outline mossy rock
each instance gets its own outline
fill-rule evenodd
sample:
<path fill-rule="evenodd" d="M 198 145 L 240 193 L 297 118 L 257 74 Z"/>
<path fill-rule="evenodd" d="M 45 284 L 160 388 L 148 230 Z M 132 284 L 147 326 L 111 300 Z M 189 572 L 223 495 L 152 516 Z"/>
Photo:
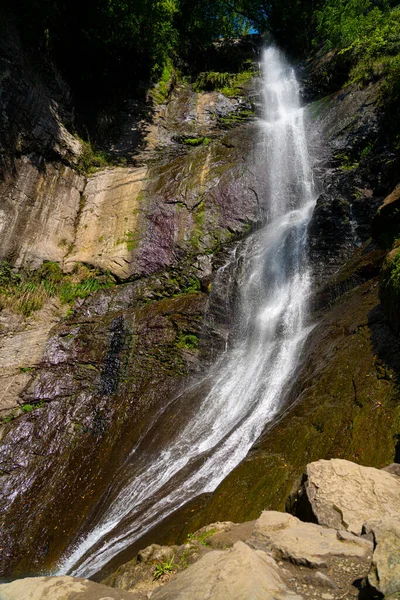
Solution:
<path fill-rule="evenodd" d="M 323 317 L 308 339 L 307 355 L 282 416 L 261 438 L 245 460 L 232 471 L 188 524 L 182 535 L 215 520 L 238 522 L 257 518 L 263 510 L 283 510 L 293 485 L 308 463 L 319 459 L 342 458 L 364 465 L 380 468 L 394 461 L 397 436 L 400 430 L 400 405 L 398 399 L 398 379 L 400 372 L 400 343 L 387 326 L 378 301 L 376 277 L 344 295 Z"/>

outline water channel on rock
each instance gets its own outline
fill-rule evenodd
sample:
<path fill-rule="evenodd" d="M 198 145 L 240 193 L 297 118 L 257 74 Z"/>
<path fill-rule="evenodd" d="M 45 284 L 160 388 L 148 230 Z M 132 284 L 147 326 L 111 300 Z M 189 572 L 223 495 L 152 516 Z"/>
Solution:
<path fill-rule="evenodd" d="M 88 577 L 100 570 L 106 563 L 178 508 L 199 494 L 213 491 L 246 455 L 265 427 L 278 413 L 282 405 L 284 392 L 299 361 L 301 350 L 309 330 L 306 318 L 311 279 L 306 252 L 307 228 L 316 198 L 307 147 L 305 119 L 307 114 L 300 104 L 299 85 L 294 72 L 278 49 L 273 46 L 264 51 L 262 63 L 263 83 L 263 113 L 259 119 L 260 133 L 256 160 L 262 161 L 268 192 L 261 200 L 268 218 L 265 227 L 252 234 L 231 253 L 231 260 L 236 266 L 239 295 L 235 319 L 235 329 L 230 346 L 203 382 L 191 391 L 202 399 L 192 410 L 184 405 L 181 398 L 170 404 L 136 447 L 111 484 L 106 498 L 102 500 L 103 510 L 88 535 L 75 545 L 59 566 L 59 573 Z M 170 414 L 182 412 L 178 428 Z"/>

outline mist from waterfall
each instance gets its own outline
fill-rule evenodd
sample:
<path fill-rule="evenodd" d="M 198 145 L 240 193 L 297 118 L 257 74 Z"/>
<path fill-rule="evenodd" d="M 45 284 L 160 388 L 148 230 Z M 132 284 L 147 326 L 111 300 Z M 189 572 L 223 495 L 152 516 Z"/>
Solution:
<path fill-rule="evenodd" d="M 63 560 L 58 573 L 87 577 L 98 571 L 115 555 L 125 549 L 168 515 L 197 495 L 215 490 L 218 485 L 246 455 L 265 427 L 278 413 L 282 405 L 284 393 L 298 364 L 302 348 L 308 332 L 306 320 L 307 302 L 310 290 L 310 275 L 306 255 L 307 228 L 315 201 L 313 183 L 307 148 L 304 109 L 300 107 L 299 86 L 294 72 L 278 49 L 271 47 L 263 52 L 263 114 L 259 121 L 262 140 L 261 148 L 268 193 L 260 201 L 268 218 L 265 227 L 251 235 L 232 252 L 231 260 L 237 265 L 239 286 L 238 311 L 235 318 L 236 326 L 231 346 L 208 376 L 211 384 L 200 403 L 179 429 L 172 431 L 161 451 L 150 454 L 148 440 L 157 437 L 165 426 L 156 421 L 146 434 L 147 446 L 141 440 L 133 450 L 123 469 L 123 484 L 115 483 L 108 495 L 108 506 L 90 533 Z"/>

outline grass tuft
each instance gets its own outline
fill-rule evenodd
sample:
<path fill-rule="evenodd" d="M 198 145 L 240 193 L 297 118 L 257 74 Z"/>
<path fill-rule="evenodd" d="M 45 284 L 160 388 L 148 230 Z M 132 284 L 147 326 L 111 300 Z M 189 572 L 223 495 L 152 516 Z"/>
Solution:
<path fill-rule="evenodd" d="M 115 285 L 115 280 L 109 272 L 104 273 L 79 264 L 75 266 L 72 274 L 64 274 L 58 263 L 47 261 L 37 270 L 25 271 L 19 273 L 15 272 L 7 261 L 3 261 L 0 266 L 0 308 L 9 308 L 27 317 L 35 311 L 39 310 L 49 298 L 58 297 L 63 304 L 72 304 L 78 298 L 84 298 L 102 288 L 108 288 Z"/>

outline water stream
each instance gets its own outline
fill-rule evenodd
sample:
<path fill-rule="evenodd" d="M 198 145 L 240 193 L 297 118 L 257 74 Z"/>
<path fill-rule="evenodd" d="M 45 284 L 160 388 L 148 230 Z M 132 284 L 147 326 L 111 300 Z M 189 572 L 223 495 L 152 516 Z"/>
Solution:
<path fill-rule="evenodd" d="M 268 221 L 265 227 L 252 235 L 231 254 L 238 267 L 239 295 L 235 334 L 231 346 L 208 376 L 203 398 L 196 410 L 188 413 L 179 428 L 166 424 L 166 419 L 155 424 L 133 451 L 124 467 L 123 485 L 116 483 L 107 496 L 107 508 L 91 531 L 63 560 L 59 573 L 88 577 L 98 571 L 115 555 L 125 549 L 168 515 L 197 495 L 215 490 L 218 485 L 246 455 L 265 427 L 277 414 L 282 404 L 284 391 L 297 365 L 308 330 L 306 320 L 307 299 L 310 291 L 310 277 L 306 253 L 307 228 L 315 201 L 315 196 L 307 146 L 304 109 L 300 107 L 299 86 L 294 72 L 278 49 L 271 47 L 263 53 L 263 112 L 260 123 L 263 168 L 269 192 L 260 201 L 264 203 Z M 163 445 L 158 441 L 169 426 L 168 442 Z"/>

